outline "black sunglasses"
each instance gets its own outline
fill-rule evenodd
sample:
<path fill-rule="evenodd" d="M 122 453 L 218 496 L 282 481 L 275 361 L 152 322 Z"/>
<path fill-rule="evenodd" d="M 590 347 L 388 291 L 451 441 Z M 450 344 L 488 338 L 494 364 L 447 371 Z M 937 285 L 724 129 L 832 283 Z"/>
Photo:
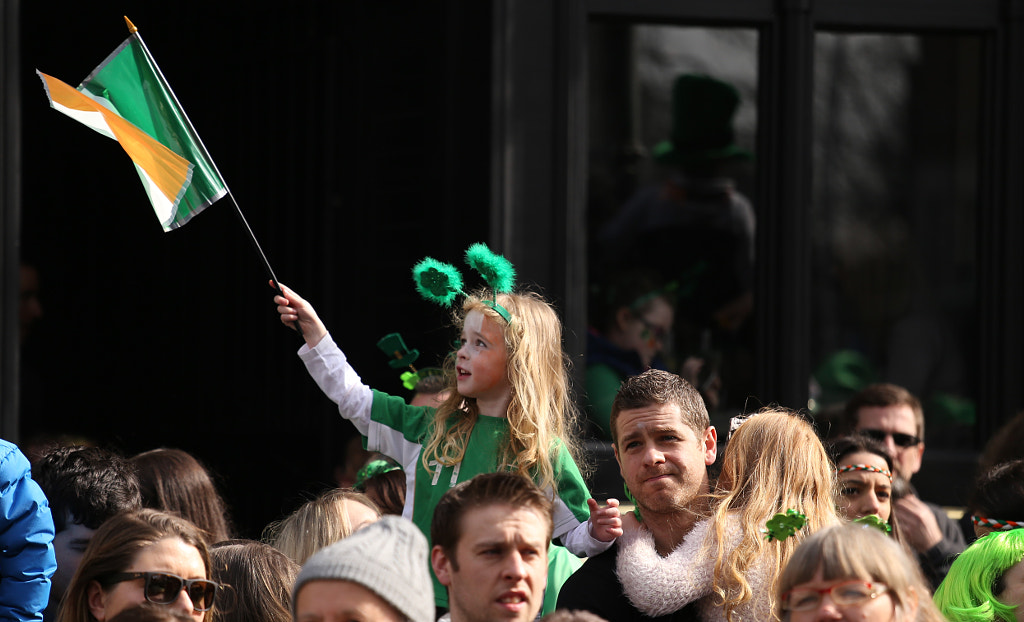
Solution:
<path fill-rule="evenodd" d="M 921 443 L 921 439 L 913 435 L 902 433 L 891 433 L 894 444 L 900 447 L 905 448 L 915 446 Z M 891 434 L 883 430 L 871 429 L 861 429 L 859 432 L 877 441 L 885 443 L 886 437 Z"/>
<path fill-rule="evenodd" d="M 109 576 L 102 582 L 107 586 L 122 582 L 141 578 L 145 578 L 144 594 L 147 601 L 155 604 L 166 605 L 174 602 L 182 590 L 186 591 L 193 605 L 195 611 L 209 611 L 213 606 L 219 586 L 217 582 L 204 579 L 185 579 L 174 574 L 159 572 L 134 572 L 132 573 L 117 573 Z"/>

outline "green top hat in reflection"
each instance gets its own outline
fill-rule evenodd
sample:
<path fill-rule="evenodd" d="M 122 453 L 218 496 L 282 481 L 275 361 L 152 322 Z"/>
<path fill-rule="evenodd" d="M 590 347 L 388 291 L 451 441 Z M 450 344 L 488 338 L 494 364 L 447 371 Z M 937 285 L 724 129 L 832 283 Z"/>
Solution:
<path fill-rule="evenodd" d="M 672 131 L 669 139 L 656 145 L 653 150 L 654 159 L 663 164 L 695 164 L 734 158 L 751 159 L 753 155 L 736 145 L 732 121 L 740 101 L 739 92 L 731 85 L 706 75 L 684 74 L 676 79 L 672 92 Z"/>

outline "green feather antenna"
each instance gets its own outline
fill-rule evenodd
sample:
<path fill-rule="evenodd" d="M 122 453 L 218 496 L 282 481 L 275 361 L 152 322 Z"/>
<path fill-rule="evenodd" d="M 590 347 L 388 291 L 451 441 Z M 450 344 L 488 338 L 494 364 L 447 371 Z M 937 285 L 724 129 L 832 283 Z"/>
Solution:
<path fill-rule="evenodd" d="M 515 270 L 511 262 L 504 257 L 493 252 L 484 243 L 476 243 L 468 248 L 465 255 L 466 261 L 475 271 L 479 272 L 488 285 L 498 293 L 506 293 L 512 291 L 515 283 Z"/>
<path fill-rule="evenodd" d="M 472 245 L 467 249 L 465 257 L 467 263 L 482 276 L 485 281 L 492 290 L 493 299 L 481 301 L 500 315 L 507 323 L 511 323 L 511 313 L 497 302 L 497 294 L 510 292 L 514 286 L 515 276 L 515 270 L 511 263 L 503 256 L 495 254 L 484 243 L 477 243 Z"/>
<path fill-rule="evenodd" d="M 415 265 L 413 269 L 413 276 L 417 290 L 425 299 L 447 306 L 451 306 L 457 294 L 462 293 L 462 277 L 457 268 L 449 264 L 438 261 L 430 257 L 426 257 Z"/>

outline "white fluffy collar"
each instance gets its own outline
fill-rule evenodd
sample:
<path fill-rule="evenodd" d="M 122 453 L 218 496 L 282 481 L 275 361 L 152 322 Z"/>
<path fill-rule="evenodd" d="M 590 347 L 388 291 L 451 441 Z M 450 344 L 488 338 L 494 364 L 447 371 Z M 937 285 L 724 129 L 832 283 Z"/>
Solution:
<path fill-rule="evenodd" d="M 663 616 L 681 609 L 690 603 L 698 601 L 702 620 L 725 620 L 724 612 L 712 590 L 715 560 L 713 556 L 713 539 L 708 537 L 712 522 L 703 519 L 697 523 L 683 541 L 669 555 L 662 557 L 656 550 L 653 535 L 644 526 L 619 538 L 616 572 L 625 594 L 636 608 L 652 617 Z M 767 579 L 767 566 L 761 563 L 751 566 L 747 579 L 754 593 L 753 599 L 737 610 L 734 617 L 741 620 L 763 621 L 772 619 L 768 589 L 772 587 Z M 738 523 L 730 521 L 727 530 L 727 538 L 735 545 L 743 537 Z"/>

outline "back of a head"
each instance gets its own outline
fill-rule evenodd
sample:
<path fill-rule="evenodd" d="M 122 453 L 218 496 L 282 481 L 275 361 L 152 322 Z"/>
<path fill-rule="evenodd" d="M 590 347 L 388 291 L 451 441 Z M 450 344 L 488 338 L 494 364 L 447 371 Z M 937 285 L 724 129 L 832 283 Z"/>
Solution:
<path fill-rule="evenodd" d="M 834 504 L 835 477 L 830 460 L 813 427 L 794 411 L 776 407 L 767 407 L 751 416 L 739 426 L 729 440 L 724 453 L 721 473 L 718 480 L 716 496 L 722 498 L 729 511 L 736 510 L 760 523 L 777 513 L 793 509 L 807 515 L 809 530 L 815 530 L 838 521 Z"/>
<path fill-rule="evenodd" d="M 982 475 L 975 483 L 968 505 L 974 517 L 974 522 L 980 526 L 998 530 L 1005 526 L 1024 527 L 1024 460 L 1017 460 L 998 464 Z"/>
<path fill-rule="evenodd" d="M 291 591 L 300 569 L 299 565 L 270 545 L 250 540 L 228 540 L 213 546 L 210 552 L 212 568 L 212 579 L 229 587 L 217 598 L 216 615 L 218 622 L 291 622 Z"/>
<path fill-rule="evenodd" d="M 90 529 L 96 529 L 109 518 L 120 512 L 135 510 L 141 507 L 140 487 L 136 469 L 129 461 L 114 452 L 95 447 L 77 446 L 56 447 L 46 453 L 32 466 L 33 479 L 37 482 L 49 501 L 56 532 L 64 531 L 67 522 L 79 523 Z"/>
<path fill-rule="evenodd" d="M 1024 458 L 1024 411 L 1021 411 L 1001 426 L 997 432 L 990 437 L 979 460 L 979 473 L 984 473 L 998 464 Z"/>
<path fill-rule="evenodd" d="M 153 509 L 142 509 L 116 514 L 101 525 L 93 535 L 62 601 L 57 622 L 95 622 L 88 604 L 90 585 L 113 574 L 126 571 L 141 550 L 165 538 L 177 538 L 196 549 L 205 567 L 207 576 L 210 576 L 210 560 L 205 535 L 201 530 L 189 521 L 177 515 Z"/>
<path fill-rule="evenodd" d="M 941 622 L 943 618 L 931 600 L 929 590 L 916 561 L 910 558 L 903 547 L 877 529 L 859 524 L 840 524 L 823 528 L 807 537 L 797 548 L 789 560 L 781 575 L 776 587 L 776 613 L 783 621 L 789 618 L 781 608 L 784 594 L 795 587 L 813 580 L 820 569 L 823 581 L 855 579 L 885 584 L 896 607 L 896 621 L 905 622 L 912 619 L 928 622 Z M 907 608 L 915 601 L 917 605 L 916 618 L 909 618 Z"/>
<path fill-rule="evenodd" d="M 450 558 L 455 558 L 454 553 L 461 535 L 463 518 L 470 510 L 493 505 L 506 505 L 516 508 L 527 508 L 533 510 L 546 519 L 548 539 L 550 543 L 553 526 L 553 506 L 551 500 L 529 479 L 513 473 L 498 472 L 478 475 L 449 489 L 437 504 L 431 521 L 431 540 L 434 545 L 441 547 Z"/>
<path fill-rule="evenodd" d="M 1014 529 L 1009 531 L 991 533 L 978 539 L 956 558 L 945 578 L 935 592 L 935 603 L 946 618 L 953 622 L 980 622 L 984 621 L 1015 622 L 1019 619 L 1016 606 L 1000 601 L 1000 595 L 1008 587 L 1004 579 L 1006 572 L 1024 560 L 1024 529 Z"/>
<path fill-rule="evenodd" d="M 624 380 L 613 403 L 610 421 L 613 441 L 618 442 L 617 423 L 619 414 L 623 411 L 655 405 L 676 405 L 680 409 L 683 423 L 693 430 L 698 439 L 710 425 L 710 419 L 703 399 L 698 391 L 689 383 L 677 375 L 666 371 L 652 369 Z"/>
<path fill-rule="evenodd" d="M 435 613 L 431 580 L 427 566 L 428 546 L 425 537 L 409 520 L 394 516 L 385 516 L 347 538 L 318 551 L 302 567 L 293 590 L 293 615 L 300 615 L 302 588 L 311 581 L 345 581 L 357 584 L 374 593 L 400 614 L 413 622 L 433 622 Z"/>
<path fill-rule="evenodd" d="M 357 486 L 370 499 L 379 507 L 382 514 L 402 515 L 407 495 L 407 484 L 405 471 L 398 469 L 373 475 Z"/>
<path fill-rule="evenodd" d="M 213 542 L 229 539 L 231 534 L 226 505 L 221 498 L 209 473 L 195 457 L 181 449 L 159 448 L 136 455 L 131 459 L 139 471 L 143 506 L 177 513 L 191 521 L 209 534 L 208 541 Z"/>
<path fill-rule="evenodd" d="M 356 529 L 349 517 L 347 503 L 360 503 L 380 517 L 380 510 L 372 500 L 364 494 L 350 489 L 332 489 L 305 503 L 283 520 L 269 525 L 265 531 L 264 538 L 276 548 L 298 564 L 303 565 L 308 558 L 320 549 L 351 536 Z"/>

